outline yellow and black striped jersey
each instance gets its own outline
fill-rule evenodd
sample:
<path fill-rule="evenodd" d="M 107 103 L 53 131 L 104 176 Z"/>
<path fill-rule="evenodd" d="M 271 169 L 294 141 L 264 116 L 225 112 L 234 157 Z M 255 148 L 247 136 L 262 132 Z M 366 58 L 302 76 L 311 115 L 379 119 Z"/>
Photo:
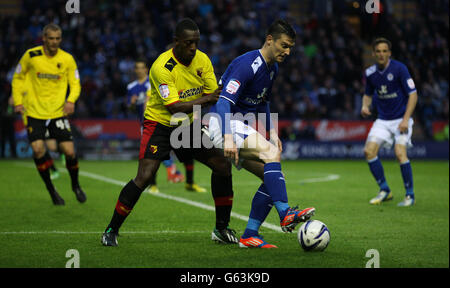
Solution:
<path fill-rule="evenodd" d="M 152 66 L 149 72 L 149 79 L 152 88 L 150 92 L 149 98 L 144 115 L 146 119 L 158 122 L 166 126 L 175 126 L 170 124 L 172 115 L 166 107 L 177 102 L 185 102 L 192 101 L 201 97 L 205 94 L 209 94 L 215 91 L 218 87 L 212 64 L 210 60 L 206 54 L 198 50 L 190 65 L 186 66 L 177 60 L 173 53 L 173 49 L 170 49 L 159 56 Z M 189 116 L 192 123 L 192 112 Z"/>
<path fill-rule="evenodd" d="M 14 105 L 24 105 L 27 115 L 39 119 L 52 119 L 64 116 L 63 109 L 66 99 L 68 86 L 70 86 L 70 93 L 67 99 L 68 102 L 75 103 L 79 97 L 81 90 L 80 79 L 75 60 L 70 54 L 61 49 L 52 57 L 46 55 L 42 45 L 34 48 L 27 50 L 20 60 L 13 77 L 12 86 L 12 92 L 14 101 Z"/>

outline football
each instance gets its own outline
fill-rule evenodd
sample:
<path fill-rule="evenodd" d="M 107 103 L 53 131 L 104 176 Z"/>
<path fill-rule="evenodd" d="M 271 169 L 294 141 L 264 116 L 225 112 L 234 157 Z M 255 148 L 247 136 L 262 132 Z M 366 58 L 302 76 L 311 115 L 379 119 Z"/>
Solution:
<path fill-rule="evenodd" d="M 330 239 L 330 233 L 326 225 L 322 222 L 318 220 L 309 220 L 303 224 L 298 231 L 298 240 L 302 248 L 306 251 L 321 251 L 325 250 L 329 243 Z"/>

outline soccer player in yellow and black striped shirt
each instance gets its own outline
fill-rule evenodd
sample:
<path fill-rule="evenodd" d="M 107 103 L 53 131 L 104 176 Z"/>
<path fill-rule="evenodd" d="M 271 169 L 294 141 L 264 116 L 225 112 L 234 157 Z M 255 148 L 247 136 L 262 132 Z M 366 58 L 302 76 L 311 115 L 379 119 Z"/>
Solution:
<path fill-rule="evenodd" d="M 57 24 L 47 24 L 43 30 L 43 45 L 27 50 L 17 66 L 12 83 L 12 89 L 15 108 L 16 113 L 26 114 L 26 123 L 29 141 L 33 151 L 33 155 L 36 166 L 48 190 L 55 205 L 65 205 L 64 200 L 57 192 L 50 178 L 49 168 L 52 161 L 46 155 L 45 141 L 47 132 L 51 138 L 55 138 L 66 158 L 66 166 L 71 177 L 72 187 L 78 201 L 82 203 L 86 201 L 86 195 L 80 187 L 78 179 L 78 160 L 76 156 L 69 122 L 67 116 L 73 114 L 76 102 L 80 94 L 81 89 L 79 75 L 74 58 L 68 53 L 59 48 L 62 38 L 62 30 Z M 70 86 L 70 94 L 66 97 L 68 86 Z"/>
<path fill-rule="evenodd" d="M 212 239 L 220 242 L 237 244 L 238 240 L 234 234 L 234 231 L 228 228 L 231 211 L 233 195 L 231 177 L 231 164 L 224 157 L 221 151 L 204 147 L 198 148 L 174 148 L 171 142 L 171 135 L 174 130 L 181 128 L 171 123 L 171 116 L 179 112 L 186 114 L 192 124 L 193 118 L 193 105 L 207 106 L 217 102 L 220 91 L 218 88 L 212 65 L 207 55 L 197 49 L 200 38 L 200 33 L 196 24 L 190 19 L 183 19 L 177 24 L 174 39 L 175 47 L 161 54 L 151 67 L 149 77 L 152 88 L 150 97 L 146 108 L 137 176 L 124 187 L 119 196 L 113 216 L 102 237 L 101 243 L 106 246 L 117 246 L 117 240 L 118 230 L 137 202 L 142 192 L 147 187 L 152 176 L 156 173 L 161 161 L 168 159 L 170 151 L 173 150 L 182 163 L 186 159 L 193 158 L 206 165 L 212 170 L 211 183 L 211 188 L 216 207 L 216 226 L 212 234 Z M 202 137 L 200 131 L 193 131 L 193 124 L 187 127 L 190 132 L 190 143 L 193 143 L 195 133 Z"/>

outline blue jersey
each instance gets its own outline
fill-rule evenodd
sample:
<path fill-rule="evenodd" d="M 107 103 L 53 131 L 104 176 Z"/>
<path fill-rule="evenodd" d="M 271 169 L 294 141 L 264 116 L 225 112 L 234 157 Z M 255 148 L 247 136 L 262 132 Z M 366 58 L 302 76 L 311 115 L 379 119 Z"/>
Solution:
<path fill-rule="evenodd" d="M 136 111 L 138 115 L 140 121 L 143 122 L 144 112 L 145 108 L 144 105 L 146 101 L 147 90 L 149 90 L 151 85 L 150 84 L 148 77 L 143 83 L 139 83 L 137 80 L 130 83 L 127 87 L 127 104 L 130 105 L 131 103 L 131 99 L 133 95 L 137 95 L 138 97 L 136 104 L 135 102 L 136 107 Z"/>
<path fill-rule="evenodd" d="M 372 97 L 372 104 L 376 107 L 378 114 L 378 118 L 384 120 L 390 120 L 402 118 L 406 110 L 408 100 L 411 93 L 416 92 L 415 84 L 407 68 L 403 63 L 391 59 L 386 68 L 382 71 L 378 70 L 377 65 L 373 65 L 365 70 L 366 83 L 365 94 Z"/>
<path fill-rule="evenodd" d="M 211 109 L 210 112 L 215 112 L 220 114 L 221 109 L 217 105 L 223 105 L 224 100 L 230 103 L 230 113 L 241 113 L 244 115 L 248 113 L 265 113 L 270 114 L 269 106 L 270 102 L 272 86 L 275 79 L 278 73 L 278 64 L 276 63 L 269 67 L 265 61 L 259 50 L 254 50 L 240 56 L 233 60 L 221 78 L 220 83 L 223 87 L 219 100 Z M 266 119 L 269 120 L 268 114 Z M 269 128 L 266 123 L 267 130 Z"/>

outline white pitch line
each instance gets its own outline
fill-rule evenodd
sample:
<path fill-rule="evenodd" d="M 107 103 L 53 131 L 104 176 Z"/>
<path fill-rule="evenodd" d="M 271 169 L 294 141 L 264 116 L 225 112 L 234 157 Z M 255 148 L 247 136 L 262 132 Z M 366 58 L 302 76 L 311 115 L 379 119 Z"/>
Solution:
<path fill-rule="evenodd" d="M 210 211 L 215 211 L 215 207 L 210 205 L 199 202 L 194 201 L 184 198 L 166 194 L 159 192 L 161 193 L 146 193 L 150 195 L 157 197 L 171 200 L 182 203 L 199 208 Z M 80 175 L 104 182 L 121 186 L 125 186 L 127 183 L 92 173 L 83 171 L 79 171 Z M 279 226 L 264 222 L 262 226 L 272 230 L 281 232 L 281 228 Z M 244 221 L 247 222 L 249 218 L 246 216 L 233 212 L 231 212 L 231 216 Z"/>
<path fill-rule="evenodd" d="M 306 183 L 310 183 L 325 182 L 332 181 L 340 179 L 340 175 L 336 174 L 331 174 L 324 177 L 312 178 L 304 179 L 299 181 L 301 184 Z"/>
<path fill-rule="evenodd" d="M 185 198 L 175 196 L 162 193 L 146 193 L 156 197 L 167 199 L 199 208 L 210 211 L 215 211 L 215 207 L 210 205 L 205 204 L 200 202 L 193 201 Z M 114 179 L 93 173 L 84 171 L 79 171 L 80 175 L 93 179 L 107 183 L 112 184 L 123 187 L 128 183 L 126 182 Z M 299 182 L 302 183 L 310 183 L 330 181 L 336 180 L 340 178 L 340 175 L 332 174 L 325 177 L 305 179 Z M 271 230 L 279 232 L 282 232 L 280 226 L 265 222 L 262 225 L 262 226 Z M 239 219 L 248 223 L 249 217 L 233 212 L 231 212 L 231 217 Z M 25 163 L 17 163 L 17 165 L 28 167 L 34 167 L 34 165 L 28 165 Z M 65 173 L 68 171 L 60 170 Z"/>
<path fill-rule="evenodd" d="M 161 193 L 146 193 L 146 194 L 161 198 L 163 198 L 171 200 L 192 206 L 206 210 L 211 211 L 215 211 L 215 207 L 213 206 L 183 198 L 166 194 L 159 192 Z M 107 183 L 112 184 L 123 187 L 128 183 L 126 182 L 114 179 L 93 173 L 79 170 L 79 175 Z M 282 232 L 280 226 L 272 224 L 265 222 L 261 225 L 264 227 L 278 232 Z M 231 217 L 232 217 L 248 222 L 248 217 L 231 211 Z M 35 167 L 24 163 L 17 163 L 17 165 L 30 168 Z M 68 171 L 60 170 L 65 173 Z"/>
<path fill-rule="evenodd" d="M 101 231 L 0 231 L 0 235 L 12 235 L 25 234 L 23 235 L 30 234 L 85 234 L 98 234 L 103 232 Z M 210 231 L 182 231 L 168 230 L 165 230 L 161 231 L 121 231 L 120 234 L 189 234 L 210 233 Z"/>

